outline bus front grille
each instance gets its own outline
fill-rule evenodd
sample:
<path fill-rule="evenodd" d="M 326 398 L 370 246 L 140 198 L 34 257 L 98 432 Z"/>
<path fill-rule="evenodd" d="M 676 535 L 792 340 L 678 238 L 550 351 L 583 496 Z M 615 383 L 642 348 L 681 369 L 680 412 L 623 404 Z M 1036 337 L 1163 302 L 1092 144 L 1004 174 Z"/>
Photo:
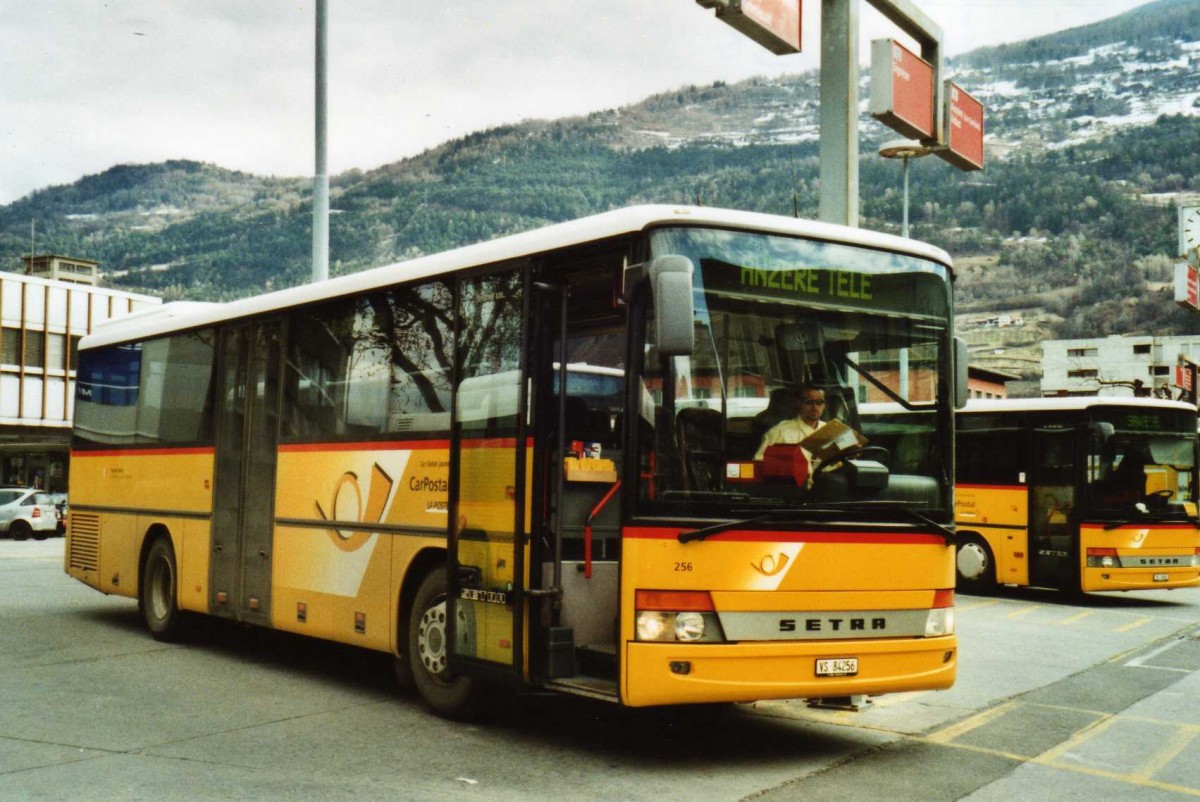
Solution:
<path fill-rule="evenodd" d="M 86 513 L 71 513 L 70 518 L 70 536 L 69 565 L 71 569 L 82 571 L 96 571 L 98 567 L 100 518 L 98 514 Z"/>

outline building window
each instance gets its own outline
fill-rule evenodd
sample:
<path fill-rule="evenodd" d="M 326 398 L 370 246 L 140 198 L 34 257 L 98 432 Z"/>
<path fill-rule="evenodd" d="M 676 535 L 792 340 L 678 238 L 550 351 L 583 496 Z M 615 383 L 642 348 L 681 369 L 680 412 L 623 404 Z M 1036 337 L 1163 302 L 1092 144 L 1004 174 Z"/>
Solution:
<path fill-rule="evenodd" d="M 1164 365 L 1151 365 L 1148 369 L 1150 374 L 1156 376 L 1166 376 L 1170 375 L 1170 366 Z"/>
<path fill-rule="evenodd" d="M 3 364 L 16 365 L 21 364 L 21 354 L 23 350 L 23 333 L 21 329 L 5 326 L 0 333 L 2 340 L 2 354 L 0 360 Z"/>
<path fill-rule="evenodd" d="M 1098 356 L 1098 348 L 1076 348 L 1074 349 L 1068 349 L 1067 354 L 1069 358 L 1095 357 Z"/>
<path fill-rule="evenodd" d="M 1151 344 L 1135 344 L 1133 347 L 1133 353 L 1136 355 L 1149 355 L 1151 352 Z"/>
<path fill-rule="evenodd" d="M 38 331 L 26 331 L 24 347 L 25 360 L 24 364 L 26 368 L 42 368 L 45 364 L 45 333 Z"/>
<path fill-rule="evenodd" d="M 72 371 L 76 371 L 78 366 L 79 344 L 81 337 L 74 335 L 69 335 L 68 369 Z"/>
<path fill-rule="evenodd" d="M 1093 379 L 1098 378 L 1098 369 L 1078 369 L 1076 370 L 1067 370 L 1067 378 L 1084 379 Z"/>
<path fill-rule="evenodd" d="M 65 338 L 63 334 L 52 333 L 48 333 L 46 347 L 46 363 L 49 368 L 55 370 L 61 370 L 66 368 L 65 360 L 66 356 L 64 349 L 65 345 Z"/>

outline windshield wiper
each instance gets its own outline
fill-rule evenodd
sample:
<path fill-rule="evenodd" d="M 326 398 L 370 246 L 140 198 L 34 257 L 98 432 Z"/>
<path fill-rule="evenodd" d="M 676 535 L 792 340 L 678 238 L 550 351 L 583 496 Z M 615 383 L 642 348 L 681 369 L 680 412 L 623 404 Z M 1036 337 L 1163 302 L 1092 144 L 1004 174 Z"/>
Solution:
<path fill-rule="evenodd" d="M 678 536 L 678 542 L 683 543 L 706 539 L 710 536 L 734 529 L 770 521 L 779 517 L 783 514 L 794 512 L 791 510 L 776 510 L 765 514 L 745 519 L 728 521 L 688 532 L 681 532 Z"/>
<path fill-rule="evenodd" d="M 955 542 L 956 534 L 952 529 L 906 506 L 899 505 L 892 501 L 875 502 L 867 501 L 854 501 L 852 502 L 837 502 L 815 503 L 811 506 L 784 510 L 779 510 L 742 520 L 728 521 L 677 535 L 679 542 L 684 543 L 704 539 L 723 532 L 756 524 L 781 520 L 801 509 L 805 512 L 833 512 L 848 509 L 860 509 L 865 506 L 899 512 L 920 523 L 935 529 L 948 545 Z"/>
<path fill-rule="evenodd" d="M 1191 524 L 1196 528 L 1200 530 L 1200 518 L 1187 515 L 1185 511 L 1180 510 L 1177 515 L 1174 511 L 1154 511 L 1138 508 L 1138 517 L 1125 516 L 1108 522 L 1103 526 L 1103 531 L 1109 531 L 1123 526 L 1154 522 L 1170 522 L 1181 519 Z M 1139 507 L 1145 506 L 1139 503 Z"/>

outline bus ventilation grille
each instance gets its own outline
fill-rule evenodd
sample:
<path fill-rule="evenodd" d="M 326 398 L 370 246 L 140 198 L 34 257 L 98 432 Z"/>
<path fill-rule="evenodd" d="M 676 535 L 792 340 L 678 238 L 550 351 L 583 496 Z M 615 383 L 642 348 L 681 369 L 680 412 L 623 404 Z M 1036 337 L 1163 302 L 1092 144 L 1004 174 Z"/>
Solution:
<path fill-rule="evenodd" d="M 100 523 L 98 514 L 78 513 L 72 513 L 70 517 L 70 543 L 69 562 L 70 568 L 83 571 L 94 571 L 98 569 L 99 535 Z"/>

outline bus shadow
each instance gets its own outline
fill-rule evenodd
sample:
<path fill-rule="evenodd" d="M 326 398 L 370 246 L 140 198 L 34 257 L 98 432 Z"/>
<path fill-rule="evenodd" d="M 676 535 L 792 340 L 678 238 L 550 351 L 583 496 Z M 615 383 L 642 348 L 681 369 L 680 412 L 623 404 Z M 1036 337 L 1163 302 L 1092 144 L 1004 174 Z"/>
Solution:
<path fill-rule="evenodd" d="M 744 705 L 728 704 L 677 706 L 645 709 L 623 708 L 607 702 L 556 694 L 523 692 L 507 688 L 494 688 L 475 727 L 553 748 L 605 753 L 627 764 L 651 766 L 667 758 L 680 768 L 700 769 L 715 762 L 726 767 L 743 763 L 760 767 L 764 760 L 834 759 L 869 745 L 845 731 L 796 719 L 765 716 Z M 263 666 L 325 684 L 392 697 L 396 704 L 436 721 L 417 695 L 396 686 L 390 654 L 207 617 L 194 621 L 189 636 L 178 646 L 235 661 Z M 125 635 L 150 639 L 135 605 L 127 609 L 99 608 L 79 611 L 80 618 Z"/>

